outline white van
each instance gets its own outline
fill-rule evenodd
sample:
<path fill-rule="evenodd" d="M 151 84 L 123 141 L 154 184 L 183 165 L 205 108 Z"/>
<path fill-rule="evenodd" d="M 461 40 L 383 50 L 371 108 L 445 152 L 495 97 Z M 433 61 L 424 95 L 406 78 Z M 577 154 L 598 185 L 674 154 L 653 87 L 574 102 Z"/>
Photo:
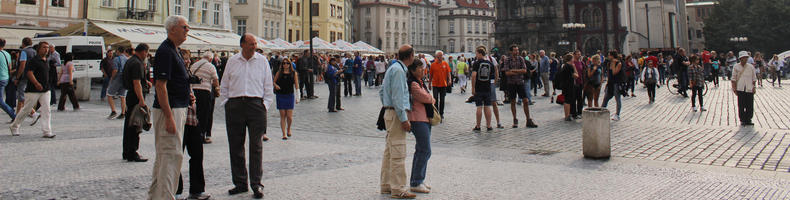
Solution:
<path fill-rule="evenodd" d="M 61 57 L 67 53 L 72 53 L 74 56 L 74 78 L 102 78 L 102 73 L 100 69 L 100 63 L 104 55 L 105 49 L 104 41 L 102 37 L 94 36 L 62 36 L 60 37 L 51 37 L 33 38 L 33 43 L 36 44 L 41 41 L 45 41 L 52 45 L 55 45 L 55 49 L 61 56 Z"/>

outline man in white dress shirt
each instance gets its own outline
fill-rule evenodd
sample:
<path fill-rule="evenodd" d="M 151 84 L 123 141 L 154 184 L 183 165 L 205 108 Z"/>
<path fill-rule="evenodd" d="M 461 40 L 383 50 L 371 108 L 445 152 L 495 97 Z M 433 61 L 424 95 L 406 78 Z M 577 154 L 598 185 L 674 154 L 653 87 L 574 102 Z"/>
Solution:
<path fill-rule="evenodd" d="M 249 128 L 249 185 L 254 193 L 253 197 L 257 199 L 263 198 L 262 171 L 262 142 L 263 136 L 266 132 L 266 112 L 274 98 L 272 76 L 268 60 L 265 56 L 255 52 L 257 42 L 252 34 L 246 33 L 241 38 L 240 44 L 242 51 L 229 59 L 224 72 L 220 88 L 221 96 L 225 98 L 226 119 L 232 178 L 234 188 L 228 191 L 230 195 L 247 192 L 248 174 L 245 165 L 245 132 Z"/>

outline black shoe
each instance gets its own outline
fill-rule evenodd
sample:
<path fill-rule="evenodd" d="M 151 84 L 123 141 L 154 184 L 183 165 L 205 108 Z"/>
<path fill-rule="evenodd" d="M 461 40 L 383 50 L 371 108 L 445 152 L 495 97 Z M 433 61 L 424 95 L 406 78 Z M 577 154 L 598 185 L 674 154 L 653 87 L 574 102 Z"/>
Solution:
<path fill-rule="evenodd" d="M 493 128 L 492 127 L 488 127 L 487 126 L 486 131 L 490 131 L 489 132 L 493 130 Z"/>
<path fill-rule="evenodd" d="M 473 130 L 475 132 L 480 132 L 481 130 L 481 128 L 479 127 L 474 127 Z"/>
<path fill-rule="evenodd" d="M 117 113 L 113 111 L 114 112 L 110 112 L 112 113 L 106 118 L 108 119 L 112 119 L 116 117 Z"/>
<path fill-rule="evenodd" d="M 242 193 L 248 192 L 248 190 L 245 186 L 245 188 L 238 187 L 234 187 L 233 189 L 228 190 L 228 194 L 230 195 L 234 195 Z"/>
<path fill-rule="evenodd" d="M 529 128 L 537 128 L 538 126 L 539 125 L 535 124 L 531 119 L 527 121 L 527 125 L 525 125 Z"/>
<path fill-rule="evenodd" d="M 497 128 L 500 129 L 504 129 L 504 126 L 500 125 L 502 124 L 497 124 Z"/>
<path fill-rule="evenodd" d="M 125 115 L 126 114 L 122 113 L 115 118 L 116 119 L 124 119 Z"/>
<path fill-rule="evenodd" d="M 264 135 L 262 139 L 262 141 L 266 142 L 267 141 L 270 139 Z"/>
<path fill-rule="evenodd" d="M 261 187 L 254 189 L 253 192 L 253 198 L 256 199 L 262 199 L 264 196 L 263 192 L 263 188 Z"/>
<path fill-rule="evenodd" d="M 128 162 L 146 162 L 149 160 L 140 156 L 137 156 L 139 157 L 127 159 Z"/>

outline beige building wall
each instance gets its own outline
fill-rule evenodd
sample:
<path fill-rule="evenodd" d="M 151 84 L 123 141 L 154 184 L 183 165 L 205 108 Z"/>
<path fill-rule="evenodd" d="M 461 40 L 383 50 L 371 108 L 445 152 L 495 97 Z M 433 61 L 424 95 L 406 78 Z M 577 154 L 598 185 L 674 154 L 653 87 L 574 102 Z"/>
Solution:
<path fill-rule="evenodd" d="M 287 0 L 249 0 L 245 1 L 231 0 L 230 4 L 231 22 L 233 32 L 240 34 L 243 32 L 247 32 L 269 40 L 279 38 L 284 38 L 285 20 L 284 10 L 286 7 Z"/>
<path fill-rule="evenodd" d="M 0 2 L 0 27 L 33 29 L 56 30 L 74 24 L 82 22 L 84 15 L 84 5 L 82 0 L 64 0 L 60 3 L 54 3 L 50 1 L 36 1 L 32 4 L 27 3 L 23 3 L 19 0 L 4 0 Z"/>
<path fill-rule="evenodd" d="M 189 23 L 192 28 L 209 29 L 229 30 L 231 26 L 226 26 L 226 23 L 230 21 L 226 15 L 229 11 L 229 4 L 230 0 L 169 0 L 170 4 L 169 9 L 169 15 L 180 15 L 185 17 L 188 19 Z"/>
<path fill-rule="evenodd" d="M 356 8 L 357 17 L 354 21 L 358 26 L 357 38 L 389 54 L 396 53 L 399 46 L 410 43 L 408 30 L 410 25 L 410 18 L 408 1 L 404 0 L 360 0 Z"/>
<path fill-rule="evenodd" d="M 135 5 L 127 5 L 128 1 L 122 0 L 90 0 L 88 6 L 88 18 L 92 20 L 113 21 L 120 21 L 144 24 L 162 24 L 167 16 L 168 14 L 166 0 L 154 0 L 150 1 L 140 0 L 135 1 Z M 140 17 L 135 17 L 127 14 L 128 8 L 133 8 L 131 11 Z"/>
<path fill-rule="evenodd" d="M 447 52 L 472 52 L 478 46 L 484 46 L 490 50 L 495 44 L 493 33 L 494 30 L 493 25 L 495 18 L 495 14 L 493 4 L 484 0 L 473 1 L 461 0 L 443 1 L 439 10 L 439 47 Z"/>

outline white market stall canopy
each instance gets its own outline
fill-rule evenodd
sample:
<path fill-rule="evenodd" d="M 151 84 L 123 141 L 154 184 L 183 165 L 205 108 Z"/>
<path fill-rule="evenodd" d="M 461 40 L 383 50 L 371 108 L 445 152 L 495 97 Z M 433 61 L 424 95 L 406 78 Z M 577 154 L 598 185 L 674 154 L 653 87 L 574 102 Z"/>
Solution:
<path fill-rule="evenodd" d="M 338 40 L 332 43 L 335 47 L 340 49 L 344 52 L 353 52 L 370 53 L 368 49 L 361 47 L 356 46 L 343 40 Z"/>
<path fill-rule="evenodd" d="M 313 41 L 312 42 L 313 50 L 317 51 L 332 52 L 341 52 L 344 51 L 336 47 L 330 43 L 323 40 L 317 37 L 316 37 L 311 40 Z M 310 41 L 299 41 L 301 42 L 297 42 L 297 46 L 295 50 L 306 50 L 310 49 Z"/>
<path fill-rule="evenodd" d="M 362 41 L 359 41 L 353 44 L 354 45 L 360 48 L 368 50 L 368 53 L 377 54 L 382 54 L 386 53 L 382 51 L 377 48 L 374 47 Z"/>
<path fill-rule="evenodd" d="M 234 33 L 228 32 L 211 31 L 201 30 L 191 30 L 187 33 L 193 37 L 203 41 L 209 44 L 212 49 L 228 51 L 241 49 L 239 43 L 241 36 Z"/>
<path fill-rule="evenodd" d="M 134 46 L 141 43 L 145 43 L 149 45 L 151 49 L 156 49 L 167 37 L 167 33 L 164 27 L 140 25 L 126 24 L 94 23 L 93 24 L 102 29 L 129 42 Z M 188 37 L 186 41 L 182 45 L 183 48 L 191 50 L 198 50 L 209 49 L 210 47 L 207 43 L 191 37 Z M 106 45 L 112 45 L 111 43 Z"/>
<path fill-rule="evenodd" d="M 16 49 L 20 47 L 22 43 L 22 39 L 26 37 L 33 38 L 38 34 L 45 34 L 53 31 L 45 30 L 38 30 L 22 29 L 4 28 L 0 28 L 0 37 L 6 40 L 5 49 Z"/>
<path fill-rule="evenodd" d="M 275 45 L 281 49 L 277 49 L 279 50 L 292 50 L 296 49 L 296 46 L 280 38 L 279 38 L 269 41 L 275 44 L 273 45 Z"/>
<path fill-rule="evenodd" d="M 272 51 L 277 51 L 284 50 L 285 48 L 271 41 L 266 40 L 256 36 L 256 37 L 258 44 L 258 48 L 265 50 Z"/>

